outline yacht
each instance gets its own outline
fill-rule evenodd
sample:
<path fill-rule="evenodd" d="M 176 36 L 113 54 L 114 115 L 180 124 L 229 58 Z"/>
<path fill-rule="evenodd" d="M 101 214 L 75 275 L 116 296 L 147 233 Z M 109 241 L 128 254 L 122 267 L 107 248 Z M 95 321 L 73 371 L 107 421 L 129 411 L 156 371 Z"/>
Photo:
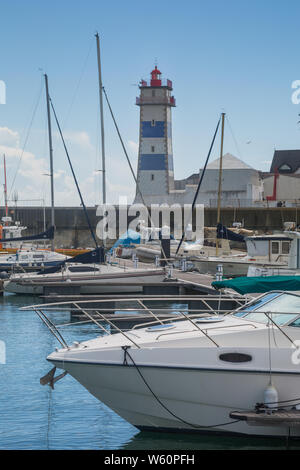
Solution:
<path fill-rule="evenodd" d="M 279 240 L 276 245 L 274 241 L 270 250 L 274 250 L 278 257 L 280 256 L 280 252 L 284 250 L 284 254 L 282 259 L 286 260 L 284 265 L 280 262 L 275 265 L 269 264 L 262 264 L 255 261 L 249 266 L 247 272 L 247 276 L 252 276 L 256 277 L 263 276 L 289 276 L 300 275 L 300 232 L 292 230 L 290 231 L 286 230 L 284 233 L 289 241 L 289 248 L 285 245 L 283 241 L 279 242 Z"/>
<path fill-rule="evenodd" d="M 16 294 L 28 294 L 39 295 L 43 294 L 45 288 L 55 284 L 58 287 L 69 286 L 78 287 L 78 294 L 100 294 L 130 292 L 142 292 L 143 288 L 143 284 L 161 282 L 167 277 L 164 268 L 143 269 L 123 267 L 111 264 L 86 264 L 70 262 L 62 264 L 56 272 L 17 273 L 10 276 L 8 280 L 5 280 L 3 285 L 4 291 Z"/>
<path fill-rule="evenodd" d="M 18 239 L 22 237 L 22 233 L 27 227 L 21 225 L 19 221 L 17 221 L 14 223 L 12 222 L 12 218 L 8 216 L 1 218 L 3 223 L 0 226 L 0 238 L 4 241 L 0 242 L 0 250 L 5 249 L 3 250 L 12 249 L 16 250 L 21 248 L 22 242 L 18 241 Z M 5 242 L 5 239 L 10 241 Z M 17 241 L 14 241 L 15 238 Z"/>
<path fill-rule="evenodd" d="M 96 323 L 101 327 L 101 336 L 84 342 L 68 344 L 52 323 L 47 326 L 62 345 L 46 358 L 55 367 L 40 382 L 53 385 L 61 376 L 55 378 L 55 368 L 61 369 L 73 377 L 98 399 L 140 430 L 191 432 L 215 432 L 236 435 L 283 436 L 300 437 L 299 385 L 300 377 L 300 356 L 298 347 L 300 339 L 300 295 L 276 290 L 256 298 L 227 315 L 220 315 L 217 311 L 204 314 L 178 315 L 178 319 L 167 319 L 111 334 L 99 323 L 106 319 L 98 310 Z M 34 310 L 45 322 L 47 305 L 23 307 L 23 310 Z M 49 304 L 49 309 L 60 309 L 58 304 Z M 84 308 L 90 311 L 90 307 L 85 301 Z M 247 421 L 246 415 L 251 415 L 253 420 Z"/>
<path fill-rule="evenodd" d="M 215 274 L 217 270 L 218 265 L 222 265 L 223 275 L 227 277 L 246 276 L 248 272 L 249 267 L 254 265 L 260 269 L 264 270 L 268 268 L 272 269 L 287 268 L 288 264 L 290 248 L 292 239 L 291 232 L 284 232 L 262 235 L 245 236 L 245 241 L 247 249 L 247 254 L 243 253 L 217 256 L 198 256 L 192 259 L 195 269 L 202 274 Z"/>

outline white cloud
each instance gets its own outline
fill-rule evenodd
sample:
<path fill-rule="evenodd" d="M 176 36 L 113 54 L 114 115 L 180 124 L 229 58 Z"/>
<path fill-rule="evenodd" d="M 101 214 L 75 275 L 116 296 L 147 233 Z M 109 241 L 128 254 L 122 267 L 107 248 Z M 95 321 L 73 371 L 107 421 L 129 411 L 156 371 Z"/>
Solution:
<path fill-rule="evenodd" d="M 12 130 L 6 127 L 0 127 L 0 145 L 3 146 L 12 146 L 16 148 L 19 147 L 19 136 L 18 132 Z"/>
<path fill-rule="evenodd" d="M 128 143 L 129 148 L 137 154 L 138 154 L 139 144 L 137 142 L 129 140 Z"/>
<path fill-rule="evenodd" d="M 89 134 L 85 131 L 64 131 L 63 135 L 65 139 L 68 143 L 77 145 L 84 149 L 89 151 L 94 150 L 94 147 L 91 142 Z M 60 135 L 57 133 L 55 134 L 60 140 Z"/>
<path fill-rule="evenodd" d="M 45 199 L 46 204 L 50 204 L 50 193 L 49 162 L 48 158 L 38 158 L 34 152 L 27 150 L 22 151 L 19 145 L 19 133 L 3 126 L 0 130 L 0 156 L 5 153 L 9 174 L 8 191 L 18 168 L 18 173 L 12 191 L 17 190 L 19 200 Z M 121 195 L 127 197 L 130 203 L 134 198 L 135 192 L 135 184 L 125 157 L 121 155 L 106 155 L 106 177 L 107 203 L 118 203 Z M 80 200 L 74 180 L 68 168 L 59 168 L 55 166 L 54 177 L 54 192 L 55 206 L 80 205 Z M 94 169 L 92 164 L 90 168 L 87 164 L 85 174 L 75 170 L 81 192 L 86 205 L 94 205 L 100 203 L 102 199 L 102 173 Z M 87 132 L 83 131 L 68 131 L 64 135 L 73 161 L 79 155 L 81 160 L 84 153 L 84 161 L 88 162 L 95 153 L 95 149 Z M 127 144 L 133 169 L 136 173 L 138 147 L 138 143 L 129 140 Z M 53 137 L 58 142 L 60 138 L 58 134 L 54 133 Z M 57 153 L 54 145 L 55 156 Z M 0 169 L 2 163 L 0 158 Z"/>

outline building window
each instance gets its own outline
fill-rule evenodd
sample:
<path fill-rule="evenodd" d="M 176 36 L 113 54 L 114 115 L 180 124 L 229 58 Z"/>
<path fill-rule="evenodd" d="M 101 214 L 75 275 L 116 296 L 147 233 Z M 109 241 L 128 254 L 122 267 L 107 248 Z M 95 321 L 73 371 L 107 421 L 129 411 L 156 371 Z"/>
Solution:
<path fill-rule="evenodd" d="M 292 170 L 291 166 L 285 163 L 283 164 L 279 167 L 279 171 L 292 171 Z"/>
<path fill-rule="evenodd" d="M 151 174 L 151 181 L 155 180 L 154 179 L 154 174 Z"/>
<path fill-rule="evenodd" d="M 154 152 L 155 152 L 155 146 L 151 146 L 151 151 Z"/>

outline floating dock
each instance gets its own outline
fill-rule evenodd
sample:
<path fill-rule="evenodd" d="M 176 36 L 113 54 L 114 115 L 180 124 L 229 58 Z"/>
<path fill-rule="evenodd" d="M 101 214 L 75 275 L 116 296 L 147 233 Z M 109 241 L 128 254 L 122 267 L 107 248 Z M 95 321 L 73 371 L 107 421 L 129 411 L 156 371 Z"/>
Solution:
<path fill-rule="evenodd" d="M 273 410 L 269 412 L 264 411 L 260 412 L 252 411 L 234 411 L 230 413 L 230 418 L 237 420 L 246 421 L 248 425 L 263 426 L 278 426 L 291 427 L 300 425 L 300 410 L 293 409 L 291 410 Z"/>

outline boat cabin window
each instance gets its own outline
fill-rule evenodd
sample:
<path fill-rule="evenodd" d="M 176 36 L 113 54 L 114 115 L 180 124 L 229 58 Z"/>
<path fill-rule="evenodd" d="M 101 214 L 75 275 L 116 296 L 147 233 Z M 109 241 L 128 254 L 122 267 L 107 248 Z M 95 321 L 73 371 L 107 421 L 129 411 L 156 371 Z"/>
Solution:
<path fill-rule="evenodd" d="M 28 258 L 28 256 L 26 255 L 21 255 L 20 258 L 22 260 L 27 260 Z"/>
<path fill-rule="evenodd" d="M 300 317 L 290 323 L 288 326 L 296 327 L 300 327 Z"/>
<path fill-rule="evenodd" d="M 70 272 L 99 272 L 99 270 L 100 269 L 87 266 L 71 266 L 68 268 Z"/>
<path fill-rule="evenodd" d="M 279 242 L 277 241 L 272 241 L 271 244 L 271 250 L 272 254 L 279 254 Z"/>
<path fill-rule="evenodd" d="M 255 307 L 250 311 L 246 309 L 246 312 L 243 316 L 242 312 L 237 312 L 237 316 L 243 317 L 248 320 L 266 324 L 268 322 L 268 318 L 265 314 L 266 312 L 276 324 L 280 326 L 294 321 L 300 314 L 300 296 L 289 294 L 271 293 L 276 295 L 270 299 L 270 294 L 259 299 L 260 304 L 253 304 L 248 307 Z M 263 302 L 266 296 L 269 300 Z"/>
<path fill-rule="evenodd" d="M 290 242 L 288 241 L 282 241 L 282 254 L 289 254 L 290 246 Z"/>
<path fill-rule="evenodd" d="M 44 259 L 44 255 L 43 254 L 41 255 L 34 255 L 33 253 L 33 259 Z"/>
<path fill-rule="evenodd" d="M 278 297 L 279 293 L 277 292 L 272 292 L 270 293 L 265 295 L 249 305 L 242 309 L 235 313 L 234 316 L 238 317 L 242 317 L 246 315 L 248 313 L 265 304 L 272 299 L 276 297 Z"/>

